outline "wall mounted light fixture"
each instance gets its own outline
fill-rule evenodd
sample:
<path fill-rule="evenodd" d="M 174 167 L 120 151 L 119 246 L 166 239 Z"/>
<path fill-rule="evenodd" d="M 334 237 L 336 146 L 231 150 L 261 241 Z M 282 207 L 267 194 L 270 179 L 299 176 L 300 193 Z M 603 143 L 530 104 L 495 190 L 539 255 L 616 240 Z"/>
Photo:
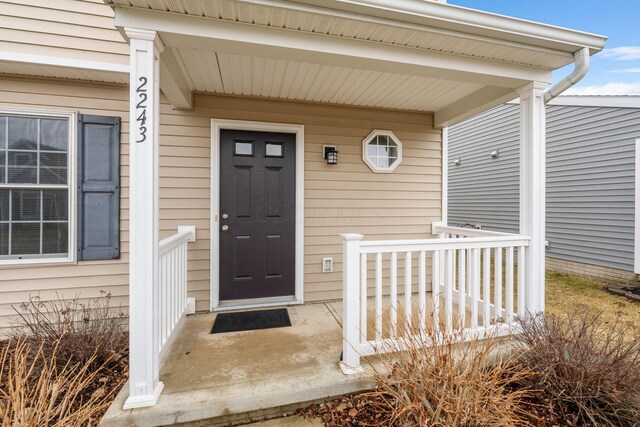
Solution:
<path fill-rule="evenodd" d="M 499 154 L 499 150 L 497 149 L 491 152 L 491 158 L 498 158 Z"/>
<path fill-rule="evenodd" d="M 462 159 L 458 158 L 453 161 L 455 162 L 453 162 L 455 166 L 460 166 L 461 162 L 461 160 Z"/>
<path fill-rule="evenodd" d="M 338 162 L 338 152 L 335 146 L 324 145 L 323 148 L 323 157 L 328 165 L 336 165 Z"/>

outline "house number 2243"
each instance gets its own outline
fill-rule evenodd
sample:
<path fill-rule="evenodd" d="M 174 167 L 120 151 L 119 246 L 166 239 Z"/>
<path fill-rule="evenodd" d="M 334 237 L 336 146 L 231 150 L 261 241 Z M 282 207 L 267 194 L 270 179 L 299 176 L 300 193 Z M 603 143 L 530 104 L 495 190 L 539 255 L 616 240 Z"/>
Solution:
<path fill-rule="evenodd" d="M 136 91 L 138 98 L 138 102 L 136 106 L 136 114 L 138 114 L 137 118 L 139 134 L 139 139 L 135 142 L 141 143 L 145 142 L 147 138 L 147 129 L 146 125 L 147 117 L 147 101 L 148 97 L 147 92 L 147 78 L 143 76 L 138 79 L 140 83 L 137 88 Z"/>

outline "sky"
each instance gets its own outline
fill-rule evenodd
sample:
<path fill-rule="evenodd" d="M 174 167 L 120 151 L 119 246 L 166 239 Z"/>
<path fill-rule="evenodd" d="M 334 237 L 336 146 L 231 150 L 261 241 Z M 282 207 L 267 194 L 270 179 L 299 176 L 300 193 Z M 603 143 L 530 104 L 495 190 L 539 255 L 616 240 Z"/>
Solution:
<path fill-rule="evenodd" d="M 583 80 L 564 94 L 591 95 L 640 95 L 640 0 L 448 0 L 449 4 L 515 17 L 607 36 L 608 40 L 603 51 L 591 57 L 591 68 Z M 573 71 L 573 65 L 554 71 L 554 84 Z"/>

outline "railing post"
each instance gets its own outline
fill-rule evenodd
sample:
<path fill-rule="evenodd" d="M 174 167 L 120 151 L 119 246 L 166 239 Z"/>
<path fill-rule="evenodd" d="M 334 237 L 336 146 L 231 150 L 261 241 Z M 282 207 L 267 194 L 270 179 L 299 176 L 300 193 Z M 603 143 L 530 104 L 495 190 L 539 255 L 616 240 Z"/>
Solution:
<path fill-rule="evenodd" d="M 343 359 L 340 366 L 344 374 L 354 374 L 362 371 L 360 364 L 360 356 L 359 352 L 360 334 L 359 329 L 360 317 L 365 314 L 360 312 L 360 243 L 364 235 L 350 233 L 341 235 L 343 242 Z"/>

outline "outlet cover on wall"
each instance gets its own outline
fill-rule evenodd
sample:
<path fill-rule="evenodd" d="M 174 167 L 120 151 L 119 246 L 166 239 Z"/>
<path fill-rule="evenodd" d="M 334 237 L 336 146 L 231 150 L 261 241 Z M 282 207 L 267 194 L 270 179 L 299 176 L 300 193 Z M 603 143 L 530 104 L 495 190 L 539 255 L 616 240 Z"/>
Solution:
<path fill-rule="evenodd" d="M 333 258 L 329 257 L 324 257 L 326 258 L 322 258 L 322 272 L 324 273 L 328 273 L 333 271 Z"/>

